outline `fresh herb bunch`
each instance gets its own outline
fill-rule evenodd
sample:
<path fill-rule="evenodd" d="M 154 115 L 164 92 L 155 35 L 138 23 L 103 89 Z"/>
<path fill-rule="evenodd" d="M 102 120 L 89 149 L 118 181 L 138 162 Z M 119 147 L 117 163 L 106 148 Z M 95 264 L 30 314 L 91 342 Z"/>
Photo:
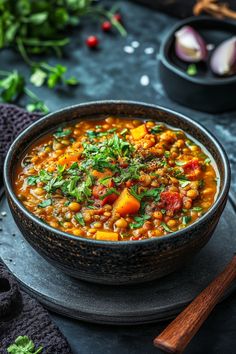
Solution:
<path fill-rule="evenodd" d="M 100 18 L 104 18 L 109 19 L 114 28 L 118 30 L 121 35 L 125 35 L 126 31 L 120 22 L 114 18 L 114 14 L 116 7 L 109 11 L 98 5 L 93 6 L 94 0 L 52 0 L 48 1 L 44 0 L 0 0 L 0 50 L 6 48 L 11 48 L 17 50 L 21 55 L 24 60 L 32 69 L 32 74 L 29 81 L 38 88 L 44 84 L 51 89 L 55 88 L 58 84 L 77 85 L 79 81 L 74 77 L 66 77 L 67 67 L 58 64 L 54 66 L 48 64 L 44 62 L 36 62 L 32 60 L 31 55 L 37 55 L 48 54 L 53 50 L 56 55 L 60 57 L 63 53 L 63 48 L 71 41 L 67 34 L 70 27 L 78 26 L 82 16 L 87 15 L 94 15 Z M 42 101 L 31 91 L 26 86 L 26 79 L 15 70 L 11 72 L 0 72 L 0 102 L 13 102 L 18 99 L 21 95 L 25 94 L 31 98 L 31 102 L 27 106 L 28 111 L 41 111 L 45 113 L 49 110 Z"/>
<path fill-rule="evenodd" d="M 7 352 L 13 354 L 38 354 L 42 352 L 43 348 L 41 345 L 37 350 L 35 347 L 35 345 L 31 339 L 28 338 L 30 337 L 24 336 L 20 336 L 18 337 L 17 337 L 14 343 L 10 345 L 7 349 Z"/>
<path fill-rule="evenodd" d="M 65 29 L 69 26 L 77 26 L 81 17 L 91 11 L 92 0 L 52 0 L 48 1 L 42 0 L 1 0 L 0 5 L 0 16 L 1 20 L 0 33 L 0 48 L 11 47 L 17 48 L 21 53 L 24 49 L 27 53 L 40 54 L 45 53 L 52 49 L 59 55 L 61 55 L 61 48 L 68 44 L 70 40 L 64 33 Z"/>

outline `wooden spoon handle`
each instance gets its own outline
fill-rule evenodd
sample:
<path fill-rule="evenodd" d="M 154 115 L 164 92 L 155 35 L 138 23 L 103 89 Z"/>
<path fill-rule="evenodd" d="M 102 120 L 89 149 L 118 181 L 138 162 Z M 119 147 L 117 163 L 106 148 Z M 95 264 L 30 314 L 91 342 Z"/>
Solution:
<path fill-rule="evenodd" d="M 192 303 L 185 308 L 167 327 L 159 336 L 154 339 L 154 345 L 168 353 L 182 353 L 187 345 L 203 323 L 217 303 L 225 291 L 236 278 L 236 254 L 223 271 L 210 283 L 208 287 L 199 294 Z"/>

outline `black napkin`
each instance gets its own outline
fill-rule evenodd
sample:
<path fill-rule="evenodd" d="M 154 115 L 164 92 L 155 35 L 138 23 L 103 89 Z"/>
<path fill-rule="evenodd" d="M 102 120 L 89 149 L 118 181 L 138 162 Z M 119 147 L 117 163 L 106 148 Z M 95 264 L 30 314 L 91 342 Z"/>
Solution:
<path fill-rule="evenodd" d="M 19 287 L 13 276 L 9 273 L 3 263 L 0 263 L 0 354 L 6 354 L 8 346 L 13 343 L 18 336 L 28 336 L 34 343 L 36 348 L 43 347 L 42 354 L 72 354 L 72 353 L 66 340 L 54 323 L 53 324 L 48 313 L 37 301 L 19 289 Z"/>
<path fill-rule="evenodd" d="M 11 144 L 18 134 L 23 130 L 31 123 L 36 120 L 42 116 L 38 113 L 30 113 L 21 108 L 14 105 L 6 104 L 0 104 L 0 186 L 3 182 L 2 177 L 2 173 L 4 161 L 7 152 Z"/>

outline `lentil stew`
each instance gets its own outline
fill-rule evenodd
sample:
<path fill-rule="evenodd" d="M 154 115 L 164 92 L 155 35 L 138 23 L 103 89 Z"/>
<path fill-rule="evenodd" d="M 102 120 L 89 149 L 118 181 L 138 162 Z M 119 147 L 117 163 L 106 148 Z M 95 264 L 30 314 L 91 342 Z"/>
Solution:
<path fill-rule="evenodd" d="M 17 168 L 15 183 L 15 192 L 26 208 L 43 221 L 53 227 L 77 236 L 100 240 L 116 241 L 135 240 L 164 236 L 187 226 L 200 218 L 213 205 L 217 192 L 217 179 L 216 172 L 210 157 L 204 148 L 191 139 L 181 130 L 177 130 L 166 125 L 152 121 L 134 120 L 115 117 L 108 117 L 104 119 L 82 121 L 75 124 L 61 127 L 37 140 L 26 152 Z"/>

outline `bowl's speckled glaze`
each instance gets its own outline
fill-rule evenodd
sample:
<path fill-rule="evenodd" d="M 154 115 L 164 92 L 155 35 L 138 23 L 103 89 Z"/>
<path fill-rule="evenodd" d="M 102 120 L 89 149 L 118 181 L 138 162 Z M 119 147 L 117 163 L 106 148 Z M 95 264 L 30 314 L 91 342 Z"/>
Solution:
<path fill-rule="evenodd" d="M 25 238 L 37 252 L 54 265 L 72 276 L 89 281 L 108 284 L 128 284 L 146 281 L 161 277 L 176 270 L 202 248 L 209 240 L 218 222 L 226 203 L 230 182 L 230 170 L 227 157 L 221 145 L 207 130 L 197 123 L 182 115 L 167 109 L 154 105 L 125 101 L 100 101 L 76 105 L 45 116 L 26 129 L 14 142 L 10 148 L 5 161 L 4 172 L 4 179 L 6 191 L 11 211 L 18 226 Z M 45 224 L 28 211 L 17 198 L 13 189 L 15 167 L 26 147 L 41 135 L 58 125 L 73 120 L 83 120 L 102 115 L 112 115 L 143 118 L 160 121 L 182 130 L 191 135 L 207 148 L 213 157 L 217 165 L 219 176 L 219 191 L 217 199 L 209 211 L 195 223 L 182 230 L 173 233 L 167 236 L 145 240 L 137 241 L 113 242 L 99 241 L 73 236 L 53 228 Z"/>

